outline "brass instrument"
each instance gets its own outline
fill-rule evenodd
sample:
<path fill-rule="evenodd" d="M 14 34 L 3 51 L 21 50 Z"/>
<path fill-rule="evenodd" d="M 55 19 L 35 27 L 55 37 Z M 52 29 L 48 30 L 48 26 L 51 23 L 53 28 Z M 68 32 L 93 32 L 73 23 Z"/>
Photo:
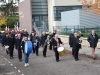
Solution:
<path fill-rule="evenodd" d="M 82 38 L 79 38 L 79 42 L 77 43 L 82 44 Z"/>

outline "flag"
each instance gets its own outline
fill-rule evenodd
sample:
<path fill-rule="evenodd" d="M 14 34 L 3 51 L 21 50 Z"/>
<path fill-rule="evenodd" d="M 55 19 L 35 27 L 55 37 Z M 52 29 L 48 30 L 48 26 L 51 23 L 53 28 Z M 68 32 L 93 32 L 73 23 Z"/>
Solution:
<path fill-rule="evenodd" d="M 17 34 L 19 33 L 20 27 L 18 24 L 18 21 L 15 26 L 14 24 L 14 29 Z"/>
<path fill-rule="evenodd" d="M 9 33 L 9 26 L 7 25 L 6 24 L 5 33 Z"/>

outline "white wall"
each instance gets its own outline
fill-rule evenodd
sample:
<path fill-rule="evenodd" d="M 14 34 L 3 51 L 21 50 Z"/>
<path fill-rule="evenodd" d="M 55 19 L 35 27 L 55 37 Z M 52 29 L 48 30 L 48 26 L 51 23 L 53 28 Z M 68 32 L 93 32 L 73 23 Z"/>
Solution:
<path fill-rule="evenodd" d="M 78 5 L 82 5 L 82 3 L 77 0 L 54 0 L 55 2 L 55 6 L 67 6 Z"/>
<path fill-rule="evenodd" d="M 73 26 L 80 25 L 79 16 L 79 10 L 71 10 L 73 11 L 69 11 L 61 12 L 61 25 L 63 26 L 67 26 L 65 25 L 69 26 Z"/>

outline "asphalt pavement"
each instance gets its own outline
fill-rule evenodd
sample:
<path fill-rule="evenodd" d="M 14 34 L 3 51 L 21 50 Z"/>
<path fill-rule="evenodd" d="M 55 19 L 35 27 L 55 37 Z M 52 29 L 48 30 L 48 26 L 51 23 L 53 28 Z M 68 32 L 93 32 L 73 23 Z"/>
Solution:
<path fill-rule="evenodd" d="M 48 48 L 47 53 L 47 57 L 45 58 L 43 57 L 42 52 L 42 48 L 39 49 L 39 56 L 36 56 L 36 54 L 31 53 L 29 58 L 29 62 L 30 66 L 26 67 L 24 67 L 24 55 L 23 57 L 23 61 L 21 62 L 19 62 L 18 57 L 18 53 L 16 49 L 14 51 L 14 59 L 10 59 L 9 55 L 7 55 L 4 49 L 0 46 L 0 75 L 100 75 L 100 59 L 98 56 L 97 59 L 98 60 L 95 60 L 91 59 L 90 55 L 84 54 L 84 52 L 80 54 L 79 55 L 79 59 L 80 59 L 79 61 L 75 61 L 70 51 L 71 51 L 70 47 L 66 44 L 64 45 L 68 51 L 67 52 L 67 56 L 65 57 L 60 57 L 60 62 L 56 62 L 55 58 L 55 54 L 54 51 L 50 51 Z M 84 47 L 83 50 L 86 49 L 91 49 L 89 48 Z M 88 53 L 91 54 L 91 53 L 92 52 Z M 98 54 L 99 54 L 98 52 L 97 56 Z"/>

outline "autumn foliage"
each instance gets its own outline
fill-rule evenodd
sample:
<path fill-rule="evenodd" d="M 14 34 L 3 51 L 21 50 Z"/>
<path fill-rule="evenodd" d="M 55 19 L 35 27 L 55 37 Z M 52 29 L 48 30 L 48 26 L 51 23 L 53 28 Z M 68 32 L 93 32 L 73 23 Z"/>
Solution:
<path fill-rule="evenodd" d="M 2 25 L 6 25 L 7 23 L 7 18 L 4 16 L 0 15 L 0 28 Z"/>
<path fill-rule="evenodd" d="M 90 8 L 85 11 L 90 12 L 97 14 L 100 14 L 100 0 L 79 0 L 77 1 L 81 1 L 83 6 L 88 6 Z"/>

